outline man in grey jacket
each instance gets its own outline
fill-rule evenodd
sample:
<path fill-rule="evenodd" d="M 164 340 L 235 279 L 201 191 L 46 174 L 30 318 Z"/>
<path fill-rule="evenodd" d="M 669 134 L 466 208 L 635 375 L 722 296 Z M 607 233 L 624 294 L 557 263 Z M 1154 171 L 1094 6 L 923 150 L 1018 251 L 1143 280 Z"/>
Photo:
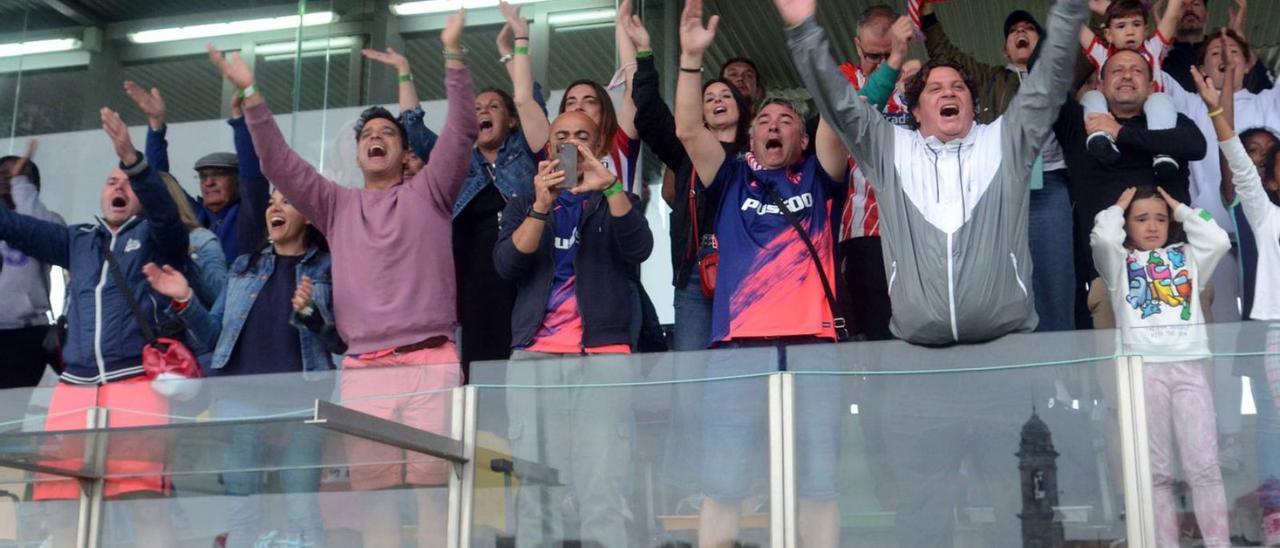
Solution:
<path fill-rule="evenodd" d="M 37 386 L 44 373 L 47 359 L 43 344 L 49 326 L 48 314 L 50 307 L 50 266 L 35 259 L 0 241 L 0 301 L 6 305 L 0 307 L 0 346 L 4 351 L 0 356 L 0 389 Z M 0 159 L 0 206 L 43 220 L 65 225 L 65 220 L 42 204 L 39 198 L 39 171 L 29 159 L 11 156 Z"/>
<path fill-rule="evenodd" d="M 816 0 L 774 0 L 786 25 L 794 63 L 824 118 L 830 121 L 875 186 L 880 208 L 885 259 L 892 310 L 891 330 L 896 336 L 917 344 L 935 345 L 982 342 L 1010 333 L 1032 331 L 1039 322 L 1033 306 L 1027 225 L 1030 172 L 1069 88 L 1077 46 L 1072 40 L 1089 11 L 1084 0 L 1060 0 L 1050 15 L 1048 37 L 1040 59 L 1003 116 L 988 124 L 976 124 L 972 87 L 959 65 L 931 62 L 908 83 L 907 101 L 917 129 L 896 128 L 858 98 L 836 67 L 824 32 L 814 20 Z"/>

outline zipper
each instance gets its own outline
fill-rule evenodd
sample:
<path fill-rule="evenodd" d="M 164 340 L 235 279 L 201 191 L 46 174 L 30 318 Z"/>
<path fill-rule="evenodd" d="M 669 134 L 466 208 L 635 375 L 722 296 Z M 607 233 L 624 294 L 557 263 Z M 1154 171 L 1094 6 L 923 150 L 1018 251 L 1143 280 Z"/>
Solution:
<path fill-rule="evenodd" d="M 1018 262 L 1016 256 L 1012 251 L 1009 255 L 1011 259 L 1015 277 L 1018 285 L 1024 294 L 1024 298 L 1029 297 L 1029 293 L 1024 283 L 1021 279 L 1018 270 Z"/>
<path fill-rule="evenodd" d="M 897 265 L 896 260 L 891 262 L 891 272 L 888 283 L 888 293 L 892 295 L 892 290 L 896 279 L 897 271 Z"/>
<path fill-rule="evenodd" d="M 955 295 L 955 285 L 953 247 L 954 241 L 954 234 L 947 234 L 947 264 L 948 292 L 949 310 L 951 331 L 955 341 L 959 343 L 958 329 L 956 316 Z"/>
<path fill-rule="evenodd" d="M 107 281 L 109 265 L 104 254 L 104 261 L 101 269 L 99 282 L 95 288 L 94 329 L 94 349 L 96 365 L 99 371 L 99 380 L 104 383 L 106 378 L 105 361 L 102 352 L 102 300 L 103 290 Z M 108 252 L 113 252 L 119 230 L 112 232 L 108 247 Z M 128 288 L 121 288 L 122 291 Z"/>

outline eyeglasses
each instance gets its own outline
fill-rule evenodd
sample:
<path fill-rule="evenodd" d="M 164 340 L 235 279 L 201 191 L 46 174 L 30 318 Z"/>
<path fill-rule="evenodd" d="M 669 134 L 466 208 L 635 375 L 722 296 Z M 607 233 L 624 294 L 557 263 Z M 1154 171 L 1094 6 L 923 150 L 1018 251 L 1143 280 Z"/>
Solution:
<path fill-rule="evenodd" d="M 890 55 L 890 52 L 881 52 L 879 53 L 863 51 L 860 56 L 863 60 L 874 63 L 880 63 L 885 62 Z"/>

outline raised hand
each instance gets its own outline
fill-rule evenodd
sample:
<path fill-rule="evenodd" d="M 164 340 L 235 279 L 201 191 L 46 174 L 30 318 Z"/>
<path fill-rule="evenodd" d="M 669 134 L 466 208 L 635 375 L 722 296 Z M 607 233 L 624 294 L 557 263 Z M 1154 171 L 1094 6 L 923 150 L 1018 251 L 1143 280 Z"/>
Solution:
<path fill-rule="evenodd" d="M 164 100 L 157 88 L 153 87 L 148 91 L 132 81 L 126 80 L 123 85 L 126 93 L 146 116 L 152 129 L 158 130 L 165 125 L 166 108 Z"/>
<path fill-rule="evenodd" d="M 1230 28 L 1243 37 L 1245 34 L 1245 14 L 1247 10 L 1247 0 L 1235 0 L 1235 6 L 1229 6 L 1227 10 Z"/>
<path fill-rule="evenodd" d="M 104 130 L 107 134 L 111 141 L 117 156 L 123 165 L 132 166 L 138 162 L 138 152 L 132 143 L 129 133 L 128 128 L 117 113 L 105 107 L 100 110 L 100 116 Z"/>
<path fill-rule="evenodd" d="M 33 158 L 38 146 L 38 142 L 35 138 L 28 141 L 27 148 L 25 155 L 12 162 L 9 169 L 8 177 L 16 177 L 23 174 L 29 164 L 31 158 Z"/>
<path fill-rule="evenodd" d="M 305 310 L 311 307 L 313 288 L 313 282 L 309 277 L 304 275 L 301 281 L 296 287 L 295 292 L 291 300 L 293 311 L 304 315 L 311 315 Z"/>
<path fill-rule="evenodd" d="M 231 52 L 229 56 L 224 57 L 210 42 L 206 47 L 210 60 L 219 70 L 221 74 L 237 88 L 243 90 L 248 88 L 254 84 L 255 78 L 253 70 L 243 60 L 238 52 Z"/>
<path fill-rule="evenodd" d="M 1162 187 L 1157 187 L 1157 191 L 1166 203 L 1171 214 L 1177 210 L 1182 204 L 1181 202 L 1174 198 Z"/>
<path fill-rule="evenodd" d="M 514 53 L 514 36 L 510 24 L 504 24 L 500 30 L 496 38 L 497 49 L 500 55 L 510 55 Z"/>
<path fill-rule="evenodd" d="M 900 16 L 895 22 L 890 29 L 891 39 L 891 49 L 889 57 L 887 61 L 892 68 L 896 69 L 900 69 L 905 61 L 910 43 L 913 40 L 915 28 L 910 18 L 906 16 Z"/>
<path fill-rule="evenodd" d="M 1121 194 L 1115 205 L 1123 210 L 1127 210 L 1133 199 L 1136 193 L 1137 189 L 1136 187 L 1129 187 Z"/>
<path fill-rule="evenodd" d="M 457 12 L 449 16 L 446 20 L 445 27 L 441 34 L 441 38 L 445 51 L 450 52 L 462 52 L 461 40 L 462 32 L 465 25 L 465 10 L 459 9 Z"/>
<path fill-rule="evenodd" d="M 1221 93 L 1215 87 L 1211 79 L 1201 73 L 1194 64 L 1191 68 L 1192 76 L 1198 93 L 1211 113 L 1221 106 Z M 1227 71 L 1231 71 L 1231 67 L 1228 67 Z M 1224 77 L 1224 84 L 1228 81 Z"/>
<path fill-rule="evenodd" d="M 636 51 L 646 51 L 651 49 L 651 41 L 650 36 L 639 15 L 631 15 L 631 0 L 624 0 L 623 5 L 619 8 L 616 23 L 625 33 L 635 47 Z"/>
<path fill-rule="evenodd" d="M 703 54 L 714 40 L 720 16 L 711 16 L 704 27 L 702 20 L 703 13 L 702 0 L 687 0 L 681 17 L 679 30 L 681 41 L 681 46 L 684 53 L 698 55 Z"/>
<path fill-rule="evenodd" d="M 230 109 L 232 119 L 237 119 L 243 117 L 243 104 L 244 98 L 238 93 L 231 94 Z"/>
<path fill-rule="evenodd" d="M 604 190 L 618 180 L 615 174 L 602 164 L 585 145 L 577 144 L 583 175 L 583 182 L 572 189 L 571 193 L 578 194 Z"/>
<path fill-rule="evenodd" d="M 383 52 L 373 49 L 362 49 L 361 53 L 366 58 L 391 67 L 395 69 L 399 75 L 410 74 L 410 67 L 408 59 L 402 54 L 396 51 L 394 48 L 389 47 Z"/>
<path fill-rule="evenodd" d="M 192 291 L 188 282 L 184 275 L 168 264 L 162 268 L 153 263 L 146 263 L 142 269 L 143 273 L 153 290 L 176 301 L 185 302 L 191 299 Z"/>
<path fill-rule="evenodd" d="M 816 15 L 817 4 L 815 0 L 774 0 L 774 4 L 782 20 L 787 27 L 793 27 L 802 23 L 807 19 Z"/>
<path fill-rule="evenodd" d="M 1105 16 L 1106 10 L 1110 5 L 1112 0 L 1089 0 L 1089 7 L 1092 13 L 1099 16 Z"/>
<path fill-rule="evenodd" d="M 533 209 L 543 213 L 549 213 L 560 193 L 560 185 L 566 180 L 566 174 L 559 169 L 559 159 L 547 161 L 540 161 L 538 167 L 538 173 L 534 179 L 535 199 Z"/>
<path fill-rule="evenodd" d="M 520 16 L 519 8 L 503 0 L 499 5 L 500 10 L 511 30 L 513 38 L 518 37 L 526 38 L 529 37 L 529 25 L 528 21 Z"/>

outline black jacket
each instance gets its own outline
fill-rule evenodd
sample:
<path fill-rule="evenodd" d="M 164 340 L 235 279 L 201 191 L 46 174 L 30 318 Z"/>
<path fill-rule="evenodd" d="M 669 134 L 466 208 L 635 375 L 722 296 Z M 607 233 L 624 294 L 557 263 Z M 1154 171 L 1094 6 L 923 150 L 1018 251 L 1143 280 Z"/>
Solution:
<path fill-rule="evenodd" d="M 1148 130 L 1145 115 L 1118 120 L 1122 127 L 1116 139 L 1121 158 L 1113 165 L 1107 166 L 1094 159 L 1085 148 L 1087 133 L 1085 129 L 1083 107 L 1072 99 L 1064 105 L 1054 126 L 1054 130 L 1063 149 L 1064 157 L 1071 175 L 1070 188 L 1075 207 L 1077 226 L 1076 237 L 1087 243 L 1096 214 L 1115 203 L 1124 190 L 1133 186 L 1154 185 L 1162 187 L 1181 202 L 1190 204 L 1190 188 L 1188 163 L 1205 158 L 1207 145 L 1204 135 L 1186 115 L 1178 114 L 1176 127 L 1165 130 Z M 1177 177 L 1166 181 L 1156 181 L 1152 165 L 1153 155 L 1168 154 L 1181 165 Z"/>
<path fill-rule="evenodd" d="M 640 209 L 638 197 L 627 193 L 632 203 L 632 210 L 623 217 L 613 218 L 602 192 L 589 195 L 579 227 L 579 242 L 574 264 L 579 311 L 583 322 L 583 346 L 588 347 L 630 343 L 632 314 L 632 273 L 650 255 L 653 245 L 652 234 Z M 516 282 L 517 295 L 512 317 L 512 344 L 515 349 L 531 344 L 545 317 L 555 274 L 555 264 L 553 255 L 554 217 L 548 218 L 537 253 L 525 254 L 516 249 L 511 237 L 525 219 L 533 202 L 528 198 L 513 197 L 503 212 L 499 237 L 493 253 L 496 271 L 502 278 Z"/>
<path fill-rule="evenodd" d="M 690 186 L 693 166 L 683 145 L 677 137 L 673 114 L 660 95 L 658 74 L 652 57 L 638 59 L 631 93 L 636 106 L 635 124 L 640 138 L 674 174 L 676 199 L 670 215 L 669 232 L 674 287 L 685 288 L 695 263 L 698 243 L 694 238 L 691 211 L 689 206 Z M 713 200 L 708 200 L 704 185 L 694 184 L 694 189 L 699 235 L 711 235 L 715 232 L 717 210 Z M 738 148 L 734 143 L 722 143 L 727 158 L 737 157 Z"/>

